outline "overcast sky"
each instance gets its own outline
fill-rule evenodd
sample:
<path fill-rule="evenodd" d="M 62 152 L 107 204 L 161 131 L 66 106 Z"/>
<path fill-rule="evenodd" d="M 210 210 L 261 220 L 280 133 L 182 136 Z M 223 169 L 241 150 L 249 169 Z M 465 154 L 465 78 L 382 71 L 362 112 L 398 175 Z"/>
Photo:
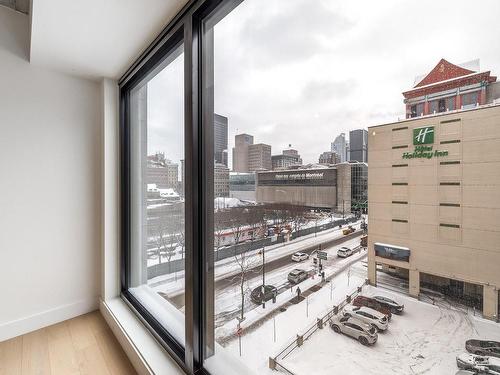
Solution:
<path fill-rule="evenodd" d="M 431 70 L 442 57 L 456 64 L 481 58 L 481 70 L 491 70 L 493 75 L 500 75 L 500 0 L 467 1 L 435 0 L 406 1 L 398 0 L 371 1 L 301 0 L 246 0 L 215 26 L 215 111 L 229 118 L 229 158 L 231 162 L 235 134 L 245 132 L 254 135 L 255 142 L 271 144 L 273 154 L 278 154 L 290 144 L 299 151 L 305 163 L 316 162 L 320 153 L 330 149 L 330 144 L 339 133 L 404 118 L 403 91 L 412 87 L 415 77 Z M 182 55 L 150 83 L 148 92 L 149 152 L 162 150 L 175 162 L 183 158 L 182 137 L 179 130 L 183 120 L 182 95 Z"/>

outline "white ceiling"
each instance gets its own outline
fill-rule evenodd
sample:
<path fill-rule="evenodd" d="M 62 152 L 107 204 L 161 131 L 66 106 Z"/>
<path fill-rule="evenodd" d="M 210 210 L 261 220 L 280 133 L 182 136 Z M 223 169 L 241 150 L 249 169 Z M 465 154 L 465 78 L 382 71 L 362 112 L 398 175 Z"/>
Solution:
<path fill-rule="evenodd" d="M 89 78 L 98 79 L 102 77 L 119 78 L 140 54 L 189 0 L 33 0 L 32 9 L 30 59 L 32 64 Z"/>

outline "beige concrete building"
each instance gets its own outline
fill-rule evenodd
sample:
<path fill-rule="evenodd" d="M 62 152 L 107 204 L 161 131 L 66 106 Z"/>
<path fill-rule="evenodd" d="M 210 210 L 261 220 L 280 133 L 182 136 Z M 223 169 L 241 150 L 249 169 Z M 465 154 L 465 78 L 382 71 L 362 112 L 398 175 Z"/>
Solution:
<path fill-rule="evenodd" d="M 272 170 L 271 151 L 271 146 L 266 144 L 258 143 L 260 144 L 253 144 L 248 146 L 248 171 L 251 172 L 262 170 Z"/>
<path fill-rule="evenodd" d="M 322 165 L 308 165 L 286 170 L 274 171 L 264 171 L 256 173 L 256 200 L 260 203 L 287 203 L 322 209 L 328 209 L 340 212 L 349 213 L 355 209 L 355 202 L 367 201 L 367 163 L 342 163 L 330 166 Z"/>
<path fill-rule="evenodd" d="M 377 283 L 377 264 L 408 277 L 410 294 L 418 298 L 421 286 L 436 285 L 465 296 L 478 298 L 485 317 L 498 320 L 500 279 L 500 106 L 491 105 L 470 110 L 454 111 L 433 116 L 427 116 L 369 128 L 369 166 L 368 170 L 369 224 L 368 278 L 373 285 Z"/>

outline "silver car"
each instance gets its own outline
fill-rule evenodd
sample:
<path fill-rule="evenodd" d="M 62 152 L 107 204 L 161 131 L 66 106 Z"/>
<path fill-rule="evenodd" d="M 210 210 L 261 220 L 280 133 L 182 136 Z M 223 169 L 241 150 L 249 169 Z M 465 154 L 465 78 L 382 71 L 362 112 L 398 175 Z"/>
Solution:
<path fill-rule="evenodd" d="M 468 370 L 472 370 L 481 373 L 481 371 L 493 375 L 500 375 L 500 359 L 495 357 L 481 356 L 473 354 L 468 353 L 464 353 L 456 357 L 457 366 L 461 369 Z"/>
<path fill-rule="evenodd" d="M 372 345 L 376 343 L 378 336 L 375 328 L 357 319 L 350 317 L 339 315 L 337 315 L 332 318 L 330 322 L 330 326 L 333 331 L 337 333 L 342 333 L 346 335 L 350 336 L 358 340 L 361 344 L 366 345 Z"/>
<path fill-rule="evenodd" d="M 388 326 L 388 321 L 387 317 L 383 314 L 373 309 L 366 307 L 361 307 L 350 305 L 344 307 L 343 312 L 344 316 L 351 316 L 368 324 L 374 327 L 379 331 L 383 331 L 387 330 Z"/>
<path fill-rule="evenodd" d="M 297 269 L 293 269 L 288 275 L 288 281 L 293 284 L 297 284 L 307 279 L 308 278 L 308 274 L 305 270 Z"/>

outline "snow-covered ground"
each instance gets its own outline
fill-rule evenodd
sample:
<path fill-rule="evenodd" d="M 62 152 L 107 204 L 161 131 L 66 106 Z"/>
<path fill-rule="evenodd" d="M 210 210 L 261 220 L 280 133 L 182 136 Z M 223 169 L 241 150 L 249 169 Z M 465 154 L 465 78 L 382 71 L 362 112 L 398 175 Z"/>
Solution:
<path fill-rule="evenodd" d="M 301 333 L 305 328 L 310 326 L 316 322 L 317 317 L 322 316 L 334 306 L 344 299 L 346 295 L 352 293 L 365 279 L 353 274 L 348 278 L 350 271 L 346 270 L 333 279 L 333 284 L 328 283 L 318 291 L 309 295 L 307 299 L 295 305 L 288 307 L 286 311 L 275 315 L 273 319 L 266 320 L 256 329 L 242 336 L 242 353 L 241 360 L 248 364 L 252 364 L 252 368 L 259 374 L 273 373 L 268 367 L 268 357 L 273 356 L 294 339 L 296 334 Z M 238 340 L 233 340 L 224 348 L 235 355 L 239 356 Z M 276 341 L 274 341 L 274 327 L 276 332 Z"/>
<path fill-rule="evenodd" d="M 328 327 L 316 331 L 301 347 L 296 349 L 280 363 L 296 374 L 385 374 L 423 374 L 434 375 L 454 374 L 457 370 L 455 357 L 464 351 L 465 341 L 470 338 L 480 338 L 500 341 L 500 324 L 485 320 L 478 316 L 474 316 L 470 310 L 454 306 L 444 300 L 437 300 L 435 306 L 429 301 L 419 301 L 404 294 L 368 286 L 364 286 L 362 295 L 384 295 L 404 303 L 405 311 L 402 316 L 394 315 L 387 332 L 379 334 L 379 341 L 372 347 L 364 347 L 355 340 L 343 335 L 336 334 Z M 273 374 L 268 368 L 268 358 L 275 355 L 298 335 L 314 323 L 317 317 L 323 316 L 333 305 L 341 301 L 359 285 L 363 283 L 366 273 L 359 272 L 362 266 L 360 261 L 350 272 L 346 270 L 335 277 L 331 289 L 329 283 L 308 297 L 308 304 L 304 301 L 290 307 L 285 311 L 266 321 L 256 329 L 242 336 L 242 355 L 240 359 L 251 366 L 258 374 Z M 232 340 L 224 349 L 239 357 L 238 340 Z M 276 342 L 274 338 L 274 326 L 276 330 Z"/>
<path fill-rule="evenodd" d="M 268 302 L 265 309 L 253 303 L 249 298 L 249 292 L 246 296 L 245 313 L 245 320 L 241 325 L 242 329 L 248 327 L 255 322 L 263 318 L 282 306 L 295 296 L 297 286 L 287 288 L 278 294 L 276 303 Z M 324 266 L 325 276 L 327 278 L 336 273 L 354 261 L 366 257 L 366 250 L 347 258 L 337 258 L 336 251 L 342 246 L 348 246 L 353 248 L 359 245 L 359 237 L 345 242 L 340 245 L 329 248 L 325 250 L 328 255 L 328 260 L 323 262 Z M 241 294 L 238 284 L 216 292 L 216 320 L 222 320 L 218 317 L 234 312 L 240 311 L 241 307 Z M 266 285 L 275 285 L 280 291 L 280 286 L 287 284 L 287 277 L 289 272 L 296 268 L 309 271 L 314 269 L 311 259 L 300 263 L 293 263 L 272 271 L 266 274 Z M 229 335 L 237 329 L 237 320 L 233 319 L 224 323 L 223 327 L 217 329 L 215 337 L 220 338 Z M 321 283 L 321 278 L 316 276 L 308 279 L 299 284 L 300 288 L 303 292 L 312 287 Z M 248 280 L 247 289 L 249 291 L 258 286 L 262 285 L 261 275 L 257 275 Z"/>
<path fill-rule="evenodd" d="M 434 305 L 379 288 L 367 287 L 366 295 L 382 294 L 405 303 L 405 313 L 400 316 L 393 316 L 388 332 L 379 334 L 378 342 L 372 347 L 364 347 L 354 340 L 342 335 L 335 334 L 329 329 L 318 331 L 300 348 L 285 359 L 284 365 L 296 374 L 306 374 L 311 371 L 317 374 L 343 373 L 348 374 L 437 374 L 454 374 L 457 370 L 455 357 L 464 352 L 465 340 L 472 338 L 480 338 L 500 341 L 500 325 L 473 315 L 463 309 L 455 307 L 444 301 L 438 302 Z"/>

